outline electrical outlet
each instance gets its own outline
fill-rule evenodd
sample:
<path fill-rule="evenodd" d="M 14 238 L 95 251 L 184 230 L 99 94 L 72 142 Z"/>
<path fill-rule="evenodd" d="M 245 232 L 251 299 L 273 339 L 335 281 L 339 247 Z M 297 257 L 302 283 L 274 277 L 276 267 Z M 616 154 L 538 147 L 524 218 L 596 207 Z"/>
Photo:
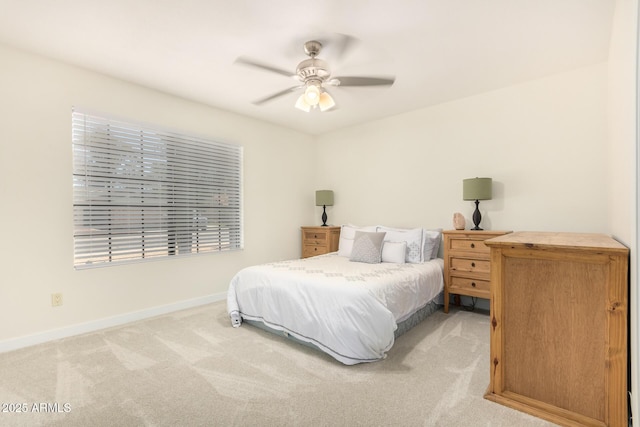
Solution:
<path fill-rule="evenodd" d="M 51 294 L 51 303 L 52 307 L 54 307 L 61 306 L 63 303 L 62 297 L 62 293 L 53 293 L 55 294 Z"/>

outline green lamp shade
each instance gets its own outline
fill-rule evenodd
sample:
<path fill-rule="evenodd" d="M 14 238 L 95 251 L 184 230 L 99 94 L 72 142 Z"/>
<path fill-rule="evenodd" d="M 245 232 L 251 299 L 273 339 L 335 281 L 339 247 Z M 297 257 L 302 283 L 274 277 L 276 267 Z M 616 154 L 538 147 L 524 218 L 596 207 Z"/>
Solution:
<path fill-rule="evenodd" d="M 317 190 L 316 193 L 316 206 L 333 206 L 334 200 L 333 190 Z"/>
<path fill-rule="evenodd" d="M 492 178 L 473 178 L 469 179 L 463 179 L 463 200 L 490 200 L 492 197 Z"/>

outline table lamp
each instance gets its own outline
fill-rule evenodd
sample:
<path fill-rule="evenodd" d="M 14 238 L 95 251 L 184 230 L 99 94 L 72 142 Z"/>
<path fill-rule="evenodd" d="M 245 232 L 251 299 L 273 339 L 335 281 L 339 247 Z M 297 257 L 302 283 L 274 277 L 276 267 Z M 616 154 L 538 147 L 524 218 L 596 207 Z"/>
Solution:
<path fill-rule="evenodd" d="M 326 206 L 333 206 L 334 199 L 333 190 L 316 190 L 316 206 L 323 206 L 323 213 L 321 218 L 323 222 L 322 226 L 327 226 L 326 220 L 327 222 Z"/>
<path fill-rule="evenodd" d="M 463 180 L 463 200 L 474 200 L 476 207 L 472 217 L 475 227 L 470 230 L 483 230 L 479 226 L 481 219 L 481 214 L 478 207 L 479 205 L 479 200 L 490 200 L 492 197 L 492 178 L 479 178 L 466 179 Z"/>

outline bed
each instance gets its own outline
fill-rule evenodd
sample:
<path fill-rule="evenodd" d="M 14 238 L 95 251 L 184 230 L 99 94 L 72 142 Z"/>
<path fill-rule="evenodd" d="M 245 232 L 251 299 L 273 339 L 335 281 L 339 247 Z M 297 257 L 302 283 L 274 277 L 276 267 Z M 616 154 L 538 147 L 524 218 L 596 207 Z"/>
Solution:
<path fill-rule="evenodd" d="M 286 260 L 241 269 L 231 280 L 227 297 L 227 306 L 232 325 L 237 327 L 246 322 L 289 337 L 325 352 L 344 364 L 350 365 L 383 359 L 400 334 L 416 324 L 436 309 L 443 286 L 443 259 L 436 257 L 442 233 L 438 230 L 412 229 L 392 229 L 385 227 L 358 227 L 347 225 L 342 227 L 338 252 L 302 259 Z"/>

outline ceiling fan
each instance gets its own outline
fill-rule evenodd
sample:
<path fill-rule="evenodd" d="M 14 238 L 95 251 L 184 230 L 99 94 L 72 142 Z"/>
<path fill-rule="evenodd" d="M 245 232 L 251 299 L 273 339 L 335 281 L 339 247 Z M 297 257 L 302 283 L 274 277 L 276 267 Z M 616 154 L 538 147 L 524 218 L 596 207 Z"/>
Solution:
<path fill-rule="evenodd" d="M 323 46 L 321 42 L 314 40 L 304 42 L 304 51 L 309 57 L 298 64 L 294 73 L 268 65 L 243 57 L 238 58 L 236 62 L 283 75 L 296 78 L 302 83 L 252 102 L 256 105 L 260 105 L 292 92 L 303 89 L 304 91 L 297 100 L 295 107 L 306 112 L 318 108 L 322 111 L 327 111 L 335 106 L 335 102 L 326 89 L 326 86 L 392 86 L 396 77 L 331 76 L 331 71 L 327 62 L 317 57 Z M 344 52 L 352 39 L 348 36 L 344 36 L 340 51 Z"/>

